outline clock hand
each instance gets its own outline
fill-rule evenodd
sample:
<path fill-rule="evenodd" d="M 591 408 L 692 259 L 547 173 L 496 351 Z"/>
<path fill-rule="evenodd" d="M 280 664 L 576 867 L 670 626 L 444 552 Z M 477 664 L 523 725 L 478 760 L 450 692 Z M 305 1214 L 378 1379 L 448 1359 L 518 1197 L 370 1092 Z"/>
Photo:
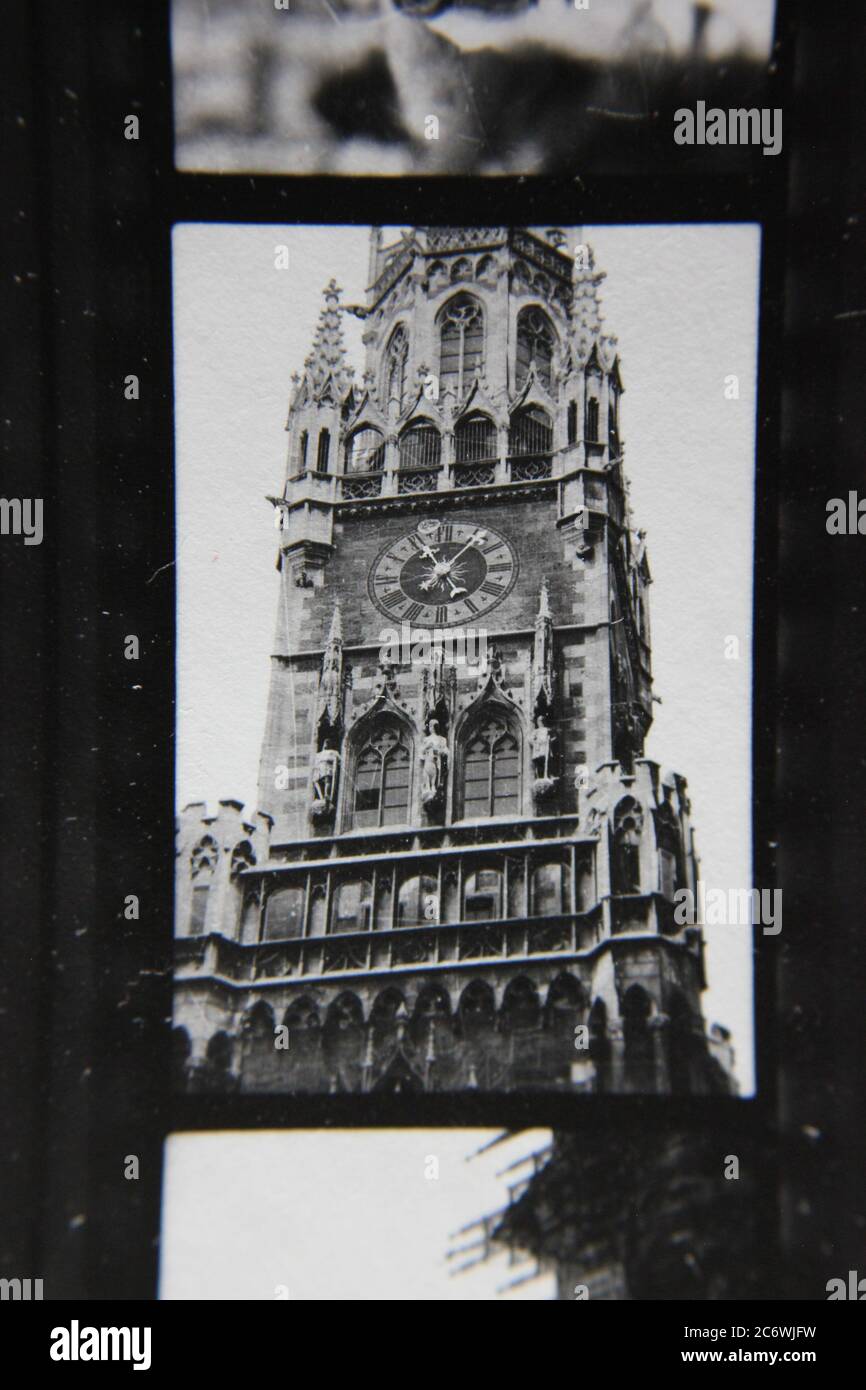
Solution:
<path fill-rule="evenodd" d="M 486 538 L 486 532 L 479 528 L 469 539 L 460 550 L 449 560 L 442 562 L 447 568 L 444 573 L 448 572 L 456 562 L 470 546 L 476 544 L 480 545 Z"/>

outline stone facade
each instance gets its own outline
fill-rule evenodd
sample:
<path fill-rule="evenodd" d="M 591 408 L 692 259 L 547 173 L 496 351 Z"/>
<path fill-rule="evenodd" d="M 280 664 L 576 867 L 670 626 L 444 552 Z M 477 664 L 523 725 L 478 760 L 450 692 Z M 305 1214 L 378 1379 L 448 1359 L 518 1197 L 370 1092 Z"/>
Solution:
<path fill-rule="evenodd" d="M 729 1089 L 719 1038 L 709 1047 L 699 1004 L 704 982 L 701 929 L 675 923 L 672 894 L 698 881 L 686 784 L 642 756 L 652 713 L 646 538 L 631 526 L 618 414 L 622 385 L 615 341 L 601 332 L 598 271 L 577 230 L 427 228 L 386 247 L 372 230 L 367 303 L 345 307 L 332 280 L 305 370 L 293 379 L 285 486 L 278 497 L 280 593 L 256 817 L 246 823 L 237 803 L 223 802 L 217 818 L 187 806 L 180 819 L 177 906 L 176 1036 L 179 1073 L 191 1087 L 323 1091 L 545 1088 L 689 1093 Z M 366 363 L 360 384 L 347 362 L 341 324 L 347 309 L 363 319 Z"/>

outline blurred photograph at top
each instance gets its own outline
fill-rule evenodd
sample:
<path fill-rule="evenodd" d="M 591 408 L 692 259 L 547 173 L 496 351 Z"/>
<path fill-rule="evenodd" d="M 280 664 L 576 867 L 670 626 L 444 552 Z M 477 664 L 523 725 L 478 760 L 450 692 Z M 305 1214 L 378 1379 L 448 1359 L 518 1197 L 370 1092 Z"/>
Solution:
<path fill-rule="evenodd" d="M 406 0 L 172 0 L 172 29 L 176 163 L 184 171 L 356 175 L 458 174 L 499 175 L 559 173 L 738 172 L 760 165 L 762 150 L 752 145 L 678 145 L 673 138 L 675 110 L 686 108 L 756 109 L 768 105 L 767 82 L 774 69 L 773 0 Z"/>

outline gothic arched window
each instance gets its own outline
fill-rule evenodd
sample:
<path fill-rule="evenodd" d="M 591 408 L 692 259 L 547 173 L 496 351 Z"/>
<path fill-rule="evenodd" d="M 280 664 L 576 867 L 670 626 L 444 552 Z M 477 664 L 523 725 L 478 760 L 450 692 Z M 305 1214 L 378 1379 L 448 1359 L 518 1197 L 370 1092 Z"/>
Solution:
<path fill-rule="evenodd" d="M 526 381 L 530 367 L 534 361 L 538 379 L 548 392 L 551 388 L 554 335 L 550 323 L 545 314 L 537 308 L 530 307 L 519 312 L 517 324 L 516 370 L 516 386 L 519 391 Z"/>
<path fill-rule="evenodd" d="M 511 980 L 505 990 L 501 1014 L 503 1027 L 506 1032 L 531 1030 L 537 1026 L 540 1013 L 540 1004 L 535 982 L 524 975 Z"/>
<path fill-rule="evenodd" d="M 408 353 L 408 340 L 405 328 L 401 324 L 395 328 L 389 341 L 386 353 L 386 378 L 385 383 L 387 400 L 396 399 L 398 407 L 398 413 L 402 411 L 406 387 L 406 380 Z"/>
<path fill-rule="evenodd" d="M 516 457 L 537 454 L 548 454 L 552 448 L 552 429 L 548 415 L 544 410 L 536 406 L 529 406 L 515 413 L 511 421 L 509 431 L 509 456 Z"/>
<path fill-rule="evenodd" d="M 355 767 L 354 790 L 351 823 L 354 828 L 392 824 L 404 824 L 408 822 L 410 787 L 410 754 L 400 730 L 394 723 L 379 724 L 358 754 Z"/>
<path fill-rule="evenodd" d="M 303 430 L 300 436 L 299 447 L 298 470 L 301 473 L 305 472 L 307 459 L 308 439 L 308 430 Z"/>
<path fill-rule="evenodd" d="M 441 453 L 441 441 L 439 433 L 432 423 L 425 421 L 415 421 L 401 434 L 399 442 L 399 460 L 401 469 L 439 466 Z"/>
<path fill-rule="evenodd" d="M 659 861 L 659 892 L 671 901 L 679 885 L 681 874 L 682 847 L 679 829 L 674 813 L 668 805 L 663 805 L 656 814 L 656 833 Z"/>
<path fill-rule="evenodd" d="M 477 725 L 465 744 L 463 775 L 463 814 L 465 818 L 473 818 L 519 814 L 521 785 L 520 766 L 520 741 L 513 729 L 501 718 L 489 717 Z"/>
<path fill-rule="evenodd" d="M 318 472 L 327 474 L 329 465 L 330 445 L 330 434 L 328 430 L 323 428 L 319 432 L 317 451 L 317 460 L 316 467 Z"/>
<path fill-rule="evenodd" d="M 575 443 L 577 439 L 577 403 L 573 400 L 568 403 L 567 418 L 567 443 L 570 445 Z"/>
<path fill-rule="evenodd" d="M 460 420 L 454 431 L 455 449 L 455 459 L 457 463 L 466 463 L 495 460 L 497 456 L 497 443 L 496 428 L 492 420 L 481 414 L 472 414 Z"/>
<path fill-rule="evenodd" d="M 623 1038 L 628 1080 L 636 1090 L 654 1090 L 653 1039 L 649 1024 L 652 1008 L 651 998 L 640 985 L 632 985 L 626 992 L 622 1004 Z"/>
<path fill-rule="evenodd" d="M 440 315 L 440 389 L 450 386 L 458 397 L 462 397 L 483 367 L 484 321 L 480 303 L 469 294 L 458 294 L 447 303 Z"/>
<path fill-rule="evenodd" d="M 599 404 L 596 398 L 592 397 L 587 400 L 586 407 L 586 421 L 585 436 L 587 441 L 593 443 L 598 442 L 599 420 Z"/>
<path fill-rule="evenodd" d="M 383 469 L 385 446 L 381 431 L 372 427 L 364 426 L 354 431 L 347 439 L 345 446 L 345 473 L 376 471 Z"/>
<path fill-rule="evenodd" d="M 202 838 L 194 848 L 191 855 L 192 896 L 190 917 L 188 927 L 188 935 L 199 935 L 204 932 L 208 896 L 219 853 L 219 848 L 216 841 L 209 835 Z"/>
<path fill-rule="evenodd" d="M 640 892 L 640 857 L 639 850 L 643 819 L 643 813 L 639 804 L 633 797 L 626 796 L 615 807 L 613 827 L 612 884 L 613 892 L 617 894 L 635 894 Z"/>

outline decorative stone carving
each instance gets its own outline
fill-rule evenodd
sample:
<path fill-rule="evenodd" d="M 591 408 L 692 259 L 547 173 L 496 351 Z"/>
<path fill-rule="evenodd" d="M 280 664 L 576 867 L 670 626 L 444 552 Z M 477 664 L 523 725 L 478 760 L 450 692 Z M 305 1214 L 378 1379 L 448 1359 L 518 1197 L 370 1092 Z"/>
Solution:
<path fill-rule="evenodd" d="M 430 811 L 440 804 L 444 795 L 448 753 L 448 742 L 438 731 L 438 721 L 431 718 L 428 732 L 422 744 L 422 785 L 421 796 L 422 804 Z"/>
<path fill-rule="evenodd" d="M 550 794 L 557 785 L 558 779 L 554 774 L 553 746 L 555 738 L 547 724 L 545 713 L 536 714 L 535 727 L 530 736 L 530 744 L 534 775 L 533 790 L 535 796 L 540 799 Z"/>
<path fill-rule="evenodd" d="M 554 694 L 553 625 L 550 611 L 548 590 L 546 580 L 542 579 L 538 613 L 536 617 L 532 669 L 532 707 L 535 714 L 551 710 Z"/>
<path fill-rule="evenodd" d="M 320 732 L 320 747 L 326 732 L 335 732 L 342 727 L 343 716 L 344 677 L 343 664 L 341 611 L 338 603 L 334 609 L 328 637 L 323 655 L 318 692 L 316 725 Z"/>
<path fill-rule="evenodd" d="M 503 686 L 505 671 L 500 651 L 495 645 L 490 645 L 486 659 L 481 667 L 477 682 L 477 689 L 479 693 L 485 690 L 489 683 L 500 690 Z"/>
<path fill-rule="evenodd" d="M 332 815 L 335 807 L 340 764 L 341 760 L 338 752 L 330 746 L 330 740 L 326 739 L 323 748 L 316 754 L 312 776 L 312 796 L 311 813 L 315 819 L 323 819 Z"/>
<path fill-rule="evenodd" d="M 374 681 L 373 692 L 374 700 L 386 695 L 395 700 L 397 693 L 396 666 L 388 660 L 379 662 L 378 673 Z"/>

